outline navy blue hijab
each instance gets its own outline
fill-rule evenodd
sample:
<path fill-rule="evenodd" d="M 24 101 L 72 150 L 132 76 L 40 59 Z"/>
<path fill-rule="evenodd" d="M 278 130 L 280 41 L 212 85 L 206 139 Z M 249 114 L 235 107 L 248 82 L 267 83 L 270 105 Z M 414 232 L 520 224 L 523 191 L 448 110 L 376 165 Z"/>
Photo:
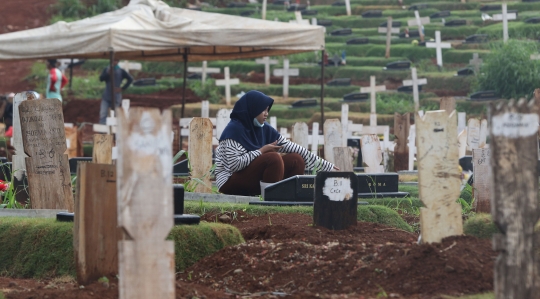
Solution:
<path fill-rule="evenodd" d="M 256 127 L 253 123 L 253 119 L 268 107 L 268 112 L 273 104 L 274 100 L 261 92 L 253 90 L 243 95 L 235 104 L 232 112 L 230 116 L 231 120 L 224 130 L 219 140 L 231 139 L 236 141 L 242 145 L 247 151 L 251 151 L 259 149 L 265 145 L 276 141 L 280 134 L 266 122 L 263 127 Z"/>

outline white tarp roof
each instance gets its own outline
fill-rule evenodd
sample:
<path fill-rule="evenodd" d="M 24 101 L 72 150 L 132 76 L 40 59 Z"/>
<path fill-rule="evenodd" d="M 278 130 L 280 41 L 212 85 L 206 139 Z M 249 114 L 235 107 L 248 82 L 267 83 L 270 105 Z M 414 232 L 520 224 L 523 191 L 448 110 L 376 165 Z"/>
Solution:
<path fill-rule="evenodd" d="M 115 11 L 68 23 L 61 21 L 49 26 L 0 35 L 0 60 L 21 60 L 45 58 L 109 58 L 109 52 L 112 47 L 117 58 L 135 60 L 181 61 L 186 53 L 188 61 L 220 60 L 282 55 L 312 50 L 324 50 L 324 28 L 320 26 L 294 24 L 212 13 L 170 7 L 160 0 L 131 0 L 129 5 Z"/>

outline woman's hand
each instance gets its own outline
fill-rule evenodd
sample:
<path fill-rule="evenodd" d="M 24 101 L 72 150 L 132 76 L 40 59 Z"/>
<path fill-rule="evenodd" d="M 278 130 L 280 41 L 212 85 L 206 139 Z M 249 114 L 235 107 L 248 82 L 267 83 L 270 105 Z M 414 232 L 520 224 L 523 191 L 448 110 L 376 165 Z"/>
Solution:
<path fill-rule="evenodd" d="M 277 152 L 280 148 L 281 150 L 282 146 L 278 146 L 277 143 L 277 141 L 274 142 L 266 145 L 265 144 L 262 148 L 258 149 L 260 150 L 262 154 L 270 152 Z"/>
<path fill-rule="evenodd" d="M 334 165 L 333 168 L 334 171 L 339 171 L 340 170 L 339 167 L 338 167 Z"/>

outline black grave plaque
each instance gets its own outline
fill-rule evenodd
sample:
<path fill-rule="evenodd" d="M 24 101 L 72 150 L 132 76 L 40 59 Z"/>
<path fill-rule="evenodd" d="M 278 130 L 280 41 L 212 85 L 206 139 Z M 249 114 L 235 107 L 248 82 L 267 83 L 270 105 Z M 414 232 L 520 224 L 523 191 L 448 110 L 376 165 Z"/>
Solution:
<path fill-rule="evenodd" d="M 346 6 L 346 5 L 345 1 L 337 1 L 335 2 L 334 2 L 330 5 L 335 6 Z"/>
<path fill-rule="evenodd" d="M 450 20 L 445 22 L 445 26 L 451 27 L 454 26 L 460 26 L 467 25 L 467 21 L 464 19 L 456 19 L 454 20 Z"/>
<path fill-rule="evenodd" d="M 189 80 L 201 80 L 202 78 L 202 74 L 198 73 L 192 73 L 190 74 L 187 75 L 189 76 L 185 77 Z"/>
<path fill-rule="evenodd" d="M 423 41 L 422 43 L 422 41 L 417 44 L 419 47 L 425 47 L 426 46 L 426 42 L 428 41 Z"/>
<path fill-rule="evenodd" d="M 438 18 L 448 17 L 451 16 L 451 12 L 447 10 L 443 11 L 442 11 L 432 14 L 430 17 L 431 19 Z"/>
<path fill-rule="evenodd" d="M 255 14 L 255 11 L 253 10 L 249 10 L 247 11 L 243 11 L 239 14 L 242 16 L 249 16 Z"/>
<path fill-rule="evenodd" d="M 345 28 L 341 29 L 338 29 L 331 32 L 331 35 L 334 36 L 342 36 L 351 35 L 352 33 L 352 29 L 350 28 Z"/>
<path fill-rule="evenodd" d="M 464 171 L 473 171 L 473 169 L 472 156 L 464 156 L 460 158 L 459 159 L 459 164 L 461 167 L 463 172 Z"/>
<path fill-rule="evenodd" d="M 471 95 L 469 99 L 471 101 L 488 101 L 497 100 L 500 98 L 495 90 L 490 90 L 488 91 L 482 91 L 476 92 L 472 94 Z"/>
<path fill-rule="evenodd" d="M 480 11 L 486 11 L 497 10 L 501 10 L 501 6 L 500 4 L 498 5 L 483 5 L 480 7 Z"/>
<path fill-rule="evenodd" d="M 329 26 L 333 26 L 331 25 L 333 24 L 331 20 L 317 19 L 317 25 L 321 26 L 325 26 L 325 27 Z"/>
<path fill-rule="evenodd" d="M 317 99 L 313 99 L 305 99 L 296 101 L 291 104 L 291 107 L 294 108 L 308 107 L 317 106 Z"/>
<path fill-rule="evenodd" d="M 338 79 L 334 79 L 326 83 L 326 85 L 331 86 L 350 86 L 351 84 L 351 78 L 336 78 Z"/>
<path fill-rule="evenodd" d="M 237 8 L 246 7 L 246 3 L 242 2 L 232 2 L 227 4 L 227 7 L 232 8 Z"/>
<path fill-rule="evenodd" d="M 401 21 L 392 21 L 392 26 L 393 28 L 397 28 L 401 27 Z M 382 23 L 378 26 L 381 27 L 387 28 L 387 21 L 386 21 Z"/>
<path fill-rule="evenodd" d="M 286 1 L 284 0 L 275 0 L 271 3 L 274 5 L 284 5 Z"/>
<path fill-rule="evenodd" d="M 189 176 L 188 160 L 183 160 L 173 165 L 173 176 Z"/>
<path fill-rule="evenodd" d="M 139 79 L 134 81 L 133 84 L 135 86 L 152 86 L 156 85 L 156 79 L 154 78 L 142 78 L 144 79 Z"/>
<path fill-rule="evenodd" d="M 412 11 L 416 10 L 427 9 L 428 7 L 428 5 L 424 3 L 420 4 L 414 4 L 410 6 L 409 6 L 408 10 L 412 10 Z"/>
<path fill-rule="evenodd" d="M 73 157 L 75 158 L 70 158 L 68 161 L 71 175 L 72 174 L 77 174 L 77 172 L 78 164 L 82 162 L 83 163 L 91 162 L 92 161 L 92 157 Z"/>
<path fill-rule="evenodd" d="M 358 198 L 357 194 L 358 186 L 358 181 L 353 172 L 321 172 L 317 174 L 315 181 L 315 188 L 314 211 L 313 217 L 315 226 L 322 226 L 332 230 L 341 230 L 357 223 L 357 212 Z"/>
<path fill-rule="evenodd" d="M 314 183 L 315 175 L 296 175 L 266 187 L 264 201 L 280 201 L 303 202 L 313 202 L 314 194 Z"/>
<path fill-rule="evenodd" d="M 366 44 L 370 43 L 369 42 L 369 38 L 365 37 L 361 37 L 359 38 L 355 38 L 347 40 L 346 44 L 349 45 Z"/>
<path fill-rule="evenodd" d="M 410 69 L 411 62 L 409 61 L 397 61 L 389 63 L 388 63 L 385 68 L 387 70 L 406 70 Z"/>
<path fill-rule="evenodd" d="M 0 164 L 0 180 L 7 181 L 11 181 L 12 169 L 12 163 L 10 162 L 4 162 Z"/>
<path fill-rule="evenodd" d="M 397 173 L 379 173 L 375 174 L 355 174 L 358 178 L 358 193 L 387 193 L 398 192 L 399 176 Z"/>
<path fill-rule="evenodd" d="M 533 18 L 529 18 L 525 20 L 525 23 L 537 24 L 540 23 L 540 17 L 531 17 Z"/>
<path fill-rule="evenodd" d="M 413 86 L 400 86 L 402 87 L 398 87 L 397 91 L 399 92 L 412 93 L 413 91 Z M 421 92 L 422 90 L 422 85 L 419 85 L 418 87 L 418 91 Z"/>
<path fill-rule="evenodd" d="M 352 93 L 346 94 L 343 98 L 344 101 L 349 102 L 359 102 L 366 101 L 368 100 L 370 95 L 369 93 L 364 93 L 354 92 Z"/>
<path fill-rule="evenodd" d="M 363 13 L 362 12 L 362 17 L 365 18 L 373 18 L 382 17 L 382 11 L 380 10 L 370 10 Z"/>
<path fill-rule="evenodd" d="M 296 4 L 292 4 L 288 9 L 287 7 L 287 11 L 291 12 L 292 11 L 299 11 L 306 10 L 307 8 L 307 6 L 305 5 Z"/>
<path fill-rule="evenodd" d="M 302 15 L 307 16 L 312 16 L 317 15 L 318 11 L 316 10 L 302 10 Z"/>
<path fill-rule="evenodd" d="M 457 76 L 465 76 L 474 75 L 474 70 L 473 70 L 469 68 L 462 68 L 457 71 Z"/>
<path fill-rule="evenodd" d="M 466 37 L 465 42 L 466 43 L 483 43 L 488 42 L 488 35 L 486 34 L 476 34 Z"/>

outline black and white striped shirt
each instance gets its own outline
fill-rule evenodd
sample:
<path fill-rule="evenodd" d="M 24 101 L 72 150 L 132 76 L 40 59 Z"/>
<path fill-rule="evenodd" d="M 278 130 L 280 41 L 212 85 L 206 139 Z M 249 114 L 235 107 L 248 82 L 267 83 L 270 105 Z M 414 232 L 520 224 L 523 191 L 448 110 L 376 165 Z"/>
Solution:
<path fill-rule="evenodd" d="M 231 139 L 225 139 L 220 142 L 216 150 L 216 165 L 215 172 L 216 184 L 219 190 L 224 185 L 232 174 L 245 168 L 256 158 L 262 154 L 260 150 L 248 151 L 239 143 Z M 280 135 L 277 141 L 278 145 L 282 143 L 282 148 L 277 152 L 284 153 L 298 153 L 304 160 L 307 169 L 316 169 L 316 171 L 331 171 L 335 165 L 313 154 L 303 147 L 286 139 Z"/>

